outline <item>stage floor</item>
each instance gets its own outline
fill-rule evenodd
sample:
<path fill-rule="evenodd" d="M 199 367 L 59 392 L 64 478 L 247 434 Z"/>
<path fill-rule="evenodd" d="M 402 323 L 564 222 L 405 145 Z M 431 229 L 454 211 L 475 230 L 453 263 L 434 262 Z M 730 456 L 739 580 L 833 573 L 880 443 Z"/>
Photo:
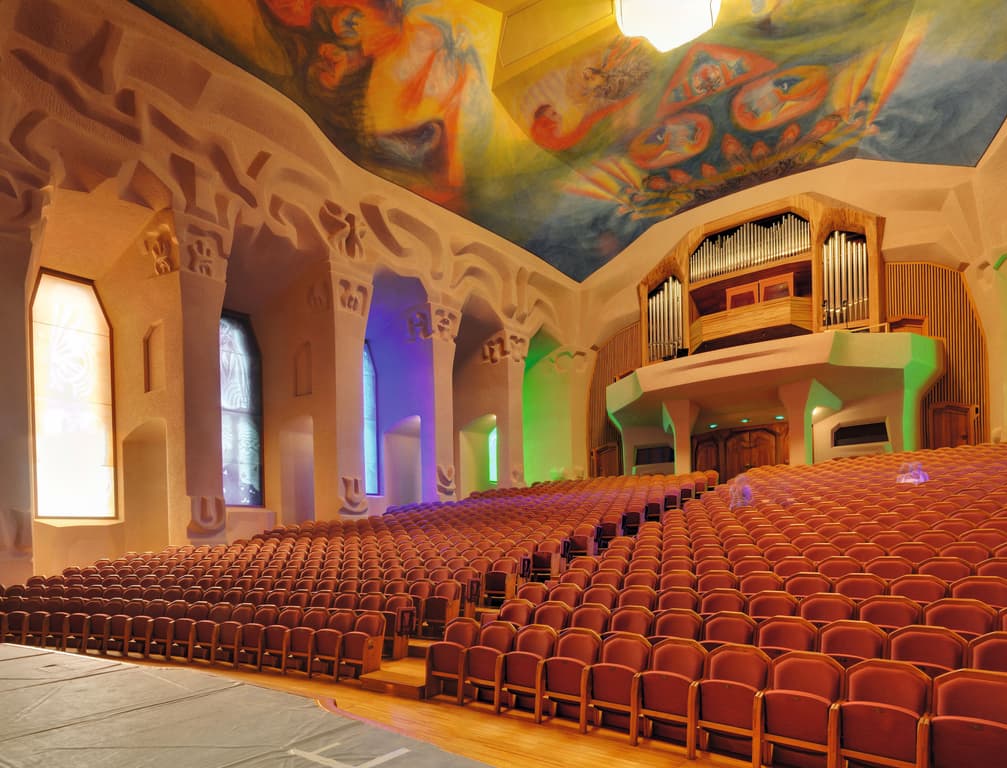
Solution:
<path fill-rule="evenodd" d="M 309 699 L 183 667 L 136 666 L 113 659 L 0 643 L 0 768 L 311 768 L 316 765 L 331 768 L 475 768 L 483 764 L 372 725 L 332 713 Z"/>

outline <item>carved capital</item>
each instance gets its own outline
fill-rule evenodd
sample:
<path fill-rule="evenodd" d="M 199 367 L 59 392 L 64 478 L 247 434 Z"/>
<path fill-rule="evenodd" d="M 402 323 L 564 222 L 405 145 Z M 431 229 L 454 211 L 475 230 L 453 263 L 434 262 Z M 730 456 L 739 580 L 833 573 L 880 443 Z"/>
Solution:
<path fill-rule="evenodd" d="M 346 515 L 357 516 L 366 514 L 368 510 L 368 503 L 366 494 L 363 489 L 363 483 L 359 477 L 349 477 L 343 476 L 341 480 L 343 487 L 343 493 L 341 504 L 340 513 Z"/>
<path fill-rule="evenodd" d="M 336 287 L 336 292 L 338 299 L 338 308 L 342 311 L 363 317 L 367 316 L 371 291 L 371 284 L 352 278 L 344 277 L 337 280 Z"/>
<path fill-rule="evenodd" d="M 516 364 L 524 365 L 528 352 L 528 338 L 517 333 L 504 330 L 497 333 L 484 343 L 482 357 L 483 361 L 493 364 L 506 360 Z"/>
<path fill-rule="evenodd" d="M 359 262 L 365 260 L 366 255 L 363 245 L 363 241 L 367 234 L 366 224 L 359 214 L 346 210 L 338 204 L 332 201 L 325 201 L 319 213 L 319 222 L 326 235 L 331 248 L 344 259 L 351 262 Z"/>
<path fill-rule="evenodd" d="M 307 292 L 306 301 L 309 311 L 316 312 L 325 312 L 331 309 L 332 305 L 332 294 L 331 285 L 328 279 L 321 279 L 312 283 L 309 287 Z"/>
<path fill-rule="evenodd" d="M 407 333 L 409 341 L 414 341 L 431 339 L 453 343 L 456 339 L 460 318 L 459 313 L 455 310 L 446 306 L 429 302 L 413 308 L 407 314 Z"/>
<path fill-rule="evenodd" d="M 143 237 L 141 246 L 145 256 L 152 265 L 155 275 L 165 275 L 177 271 L 180 267 L 179 244 L 172 227 L 166 222 L 162 222 L 145 233 Z"/>
<path fill-rule="evenodd" d="M 187 532 L 190 537 L 204 537 L 222 533 L 226 526 L 226 506 L 223 497 L 204 497 L 191 497 L 192 513 Z"/>
<path fill-rule="evenodd" d="M 437 489 L 442 501 L 454 498 L 456 493 L 455 470 L 454 465 L 446 465 L 438 464 L 436 468 L 437 476 Z"/>
<path fill-rule="evenodd" d="M 589 369 L 590 359 L 590 350 L 576 347 L 560 347 L 552 352 L 547 358 L 549 365 L 547 371 L 557 374 L 578 373 L 584 373 Z"/>
<path fill-rule="evenodd" d="M 176 234 L 179 244 L 180 264 L 181 268 L 213 279 L 222 280 L 226 279 L 229 240 L 225 239 L 225 235 L 216 229 L 197 222 L 190 222 L 184 228 L 176 227 Z"/>

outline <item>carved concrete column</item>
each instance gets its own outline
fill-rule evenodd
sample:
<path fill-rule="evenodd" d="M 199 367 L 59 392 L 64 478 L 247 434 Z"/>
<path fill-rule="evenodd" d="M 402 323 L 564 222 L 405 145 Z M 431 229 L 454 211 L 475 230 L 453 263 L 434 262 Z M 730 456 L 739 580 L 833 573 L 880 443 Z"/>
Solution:
<path fill-rule="evenodd" d="M 425 302 L 406 311 L 406 337 L 411 359 L 416 365 L 411 375 L 429 374 L 429 382 L 420 382 L 421 391 L 416 393 L 421 417 L 421 458 L 423 470 L 423 501 L 457 499 L 457 472 L 454 461 L 453 396 L 453 368 L 455 352 L 455 343 L 460 321 L 460 312 L 458 308 L 434 302 Z"/>
<path fill-rule="evenodd" d="M 483 362 L 496 368 L 496 374 L 503 387 L 503 399 L 497 414 L 498 456 L 498 487 L 521 487 L 525 485 L 524 465 L 522 393 L 529 342 L 528 337 L 519 330 L 506 328 L 485 341 L 483 347 Z"/>
<path fill-rule="evenodd" d="M 32 460 L 29 436 L 31 421 L 29 407 L 31 394 L 28 390 L 28 369 L 29 359 L 27 342 L 28 302 L 31 288 L 26 283 L 32 248 L 31 232 L 27 230 L 5 232 L 0 224 L 0 325 L 4 330 L 0 344 L 0 355 L 4 362 L 0 369 L 0 401 L 4 402 L 0 415 L 0 583 L 22 583 L 34 573 L 32 559 L 31 467 Z"/>
<path fill-rule="evenodd" d="M 227 263 L 231 242 L 229 233 L 200 221 L 175 214 L 175 236 L 178 244 L 177 251 L 164 256 L 156 245 L 151 251 L 155 271 L 160 274 L 172 274 L 178 280 L 181 328 L 178 337 L 182 348 L 173 350 L 171 355 L 179 365 L 168 368 L 181 373 L 185 443 L 185 490 L 190 502 L 186 530 L 189 539 L 203 541 L 224 541 L 226 534 L 226 513 L 222 488 L 219 329 L 226 285 Z M 173 508 L 168 532 L 172 542 L 178 539 L 179 513 Z"/>
<path fill-rule="evenodd" d="M 332 421 L 316 431 L 322 453 L 329 455 L 330 461 L 316 466 L 333 468 L 338 488 L 338 514 L 354 516 L 367 514 L 368 504 L 364 483 L 364 463 L 362 445 L 363 416 L 362 357 L 372 290 L 370 278 L 361 274 L 333 269 L 331 275 L 334 315 L 333 355 L 336 381 Z M 317 509 L 316 517 L 323 518 L 331 515 L 327 509 Z"/>

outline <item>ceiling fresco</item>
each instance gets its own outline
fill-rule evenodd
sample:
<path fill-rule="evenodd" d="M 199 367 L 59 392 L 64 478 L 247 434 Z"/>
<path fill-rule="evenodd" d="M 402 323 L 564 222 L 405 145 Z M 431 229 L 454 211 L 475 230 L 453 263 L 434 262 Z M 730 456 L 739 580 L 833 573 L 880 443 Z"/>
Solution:
<path fill-rule="evenodd" d="M 492 88 L 502 13 L 472 0 L 130 0 L 285 94 L 308 114 L 337 148 L 361 166 L 465 217 L 529 250 L 579 281 L 610 260 L 653 224 L 691 207 L 768 180 L 851 158 L 966 165 L 977 163 L 1007 115 L 1007 4 L 1000 0 L 849 0 L 725 0 L 716 27 L 692 43 L 662 55 L 641 39 L 621 37 L 613 25 L 558 52 Z"/>

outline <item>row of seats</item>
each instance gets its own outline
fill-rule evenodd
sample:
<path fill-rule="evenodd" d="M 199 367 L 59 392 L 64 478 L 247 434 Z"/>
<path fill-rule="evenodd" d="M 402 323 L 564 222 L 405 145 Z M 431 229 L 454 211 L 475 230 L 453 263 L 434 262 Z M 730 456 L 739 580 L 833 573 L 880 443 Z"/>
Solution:
<path fill-rule="evenodd" d="M 388 616 L 380 612 L 289 608 L 278 611 L 269 606 L 191 604 L 188 609 L 154 617 L 143 614 L 114 613 L 14 612 L 0 614 L 0 637 L 6 642 L 105 655 L 158 657 L 166 661 L 201 662 L 254 669 L 274 668 L 281 672 L 302 671 L 311 677 L 317 669 L 338 681 L 344 664 L 357 676 L 379 669 L 383 646 L 387 640 Z"/>
<path fill-rule="evenodd" d="M 694 758 L 700 746 L 751 756 L 753 765 L 788 763 L 786 754 L 827 756 L 829 766 L 843 760 L 919 768 L 984 768 L 1000 763 L 1007 737 L 1007 673 L 972 669 L 955 670 L 932 678 L 910 662 L 888 659 L 846 660 L 846 666 L 823 652 L 786 650 L 771 655 L 757 646 L 729 643 L 709 649 L 694 640 L 667 637 L 654 644 L 637 634 L 618 632 L 602 637 L 584 628 L 561 632 L 534 624 L 519 629 L 501 621 L 482 626 L 463 618 L 449 625 L 445 640 L 430 647 L 427 663 L 428 694 L 451 693 L 460 705 L 469 697 L 490 702 L 496 715 L 508 707 L 530 709 L 537 724 L 547 715 L 576 718 L 583 734 L 591 718 L 599 726 L 613 725 L 628 730 L 630 742 L 637 745 L 642 727 L 645 736 L 661 735 L 685 742 L 687 757 Z"/>

